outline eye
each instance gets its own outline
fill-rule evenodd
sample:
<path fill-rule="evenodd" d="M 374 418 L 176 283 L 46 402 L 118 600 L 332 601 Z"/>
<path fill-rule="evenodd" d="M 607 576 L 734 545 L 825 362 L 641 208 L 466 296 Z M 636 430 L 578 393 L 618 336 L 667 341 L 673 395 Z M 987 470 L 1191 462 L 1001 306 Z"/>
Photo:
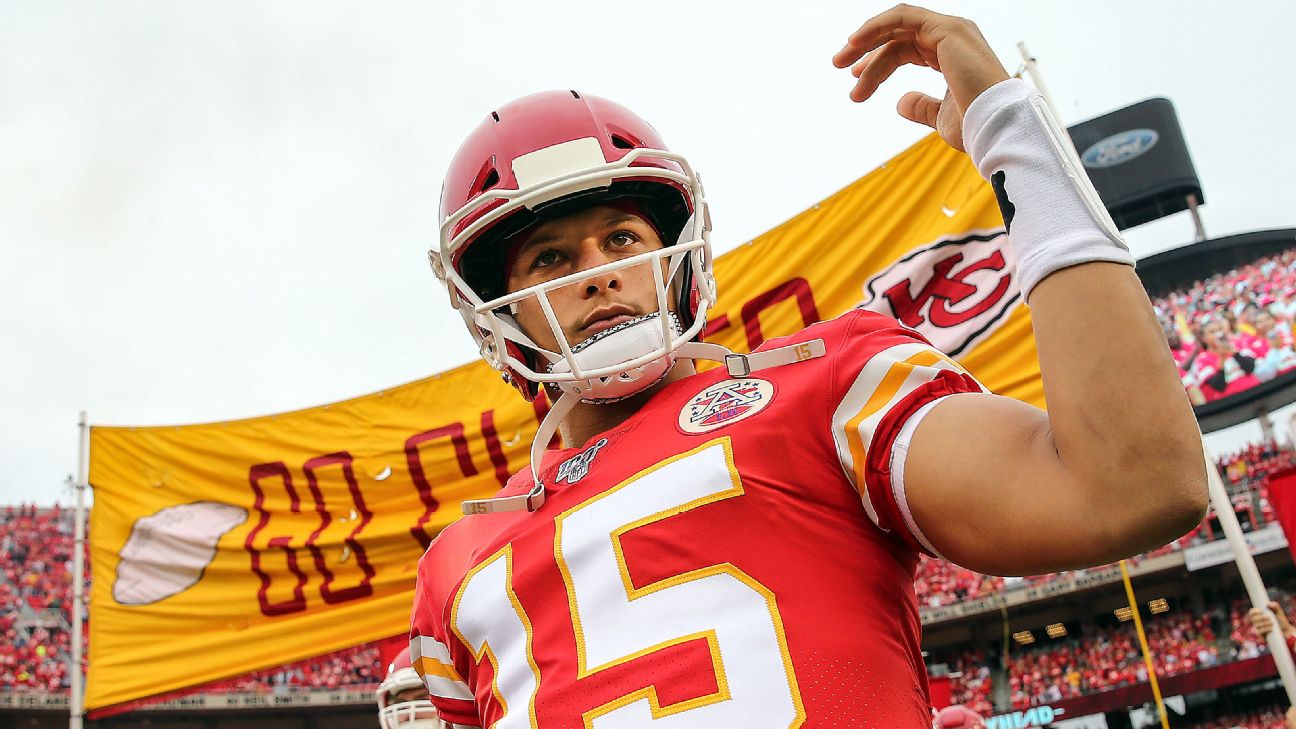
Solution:
<path fill-rule="evenodd" d="M 625 247 L 638 243 L 640 239 L 632 232 L 625 230 L 619 230 L 611 235 L 608 240 L 613 246 L 620 247 Z"/>
<path fill-rule="evenodd" d="M 532 261 L 532 268 L 540 268 L 549 266 L 558 263 L 561 259 L 561 255 L 556 249 L 547 249 L 540 252 Z"/>

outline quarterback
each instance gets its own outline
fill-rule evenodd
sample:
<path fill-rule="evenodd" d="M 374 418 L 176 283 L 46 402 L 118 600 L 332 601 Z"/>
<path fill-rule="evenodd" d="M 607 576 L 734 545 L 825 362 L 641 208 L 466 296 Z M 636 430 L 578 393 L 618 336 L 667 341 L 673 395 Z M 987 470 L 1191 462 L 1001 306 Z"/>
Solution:
<path fill-rule="evenodd" d="M 1032 313 L 1049 412 L 987 392 L 970 374 L 896 319 L 859 309 L 741 355 L 699 340 L 716 295 L 706 197 L 695 170 L 643 120 L 612 102 L 573 90 L 535 94 L 497 108 L 468 136 L 451 163 L 442 192 L 440 242 L 429 258 L 486 359 L 526 398 L 556 398 L 532 446 L 531 464 L 493 498 L 463 503 L 466 517 L 442 531 L 419 563 L 410 658 L 441 718 L 453 725 L 489 727 L 872 727 L 924 729 L 932 725 L 912 577 L 922 553 L 998 576 L 1032 574 L 1106 563 L 1166 543 L 1199 523 L 1207 504 L 1200 434 L 1150 303 L 1132 268 L 1134 263 L 1055 120 L 1035 92 L 1008 75 L 972 22 L 901 5 L 871 19 L 851 35 L 832 63 L 853 72 L 852 100 L 864 101 L 902 64 L 927 66 L 943 74 L 949 90 L 943 99 L 907 93 L 898 110 L 967 154 L 995 188 L 1018 263 L 1017 278 Z M 699 374 L 695 359 L 723 364 Z"/>

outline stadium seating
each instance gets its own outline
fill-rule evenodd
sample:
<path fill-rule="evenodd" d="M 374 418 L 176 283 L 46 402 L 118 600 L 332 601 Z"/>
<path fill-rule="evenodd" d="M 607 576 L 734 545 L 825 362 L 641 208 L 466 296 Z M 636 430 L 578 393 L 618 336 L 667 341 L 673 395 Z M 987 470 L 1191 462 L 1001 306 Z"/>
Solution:
<path fill-rule="evenodd" d="M 1293 326 L 1296 315 L 1296 251 L 1266 257 L 1151 300 L 1178 364 L 1181 378 L 1195 405 L 1235 394 L 1296 368 L 1296 348 Z M 1236 357 L 1247 364 L 1243 367 L 1226 367 L 1224 363 Z"/>
<path fill-rule="evenodd" d="M 61 692 L 69 687 L 66 658 L 70 652 L 70 625 L 67 621 L 71 595 L 72 520 L 68 511 L 57 509 L 41 510 L 32 506 L 6 507 L 0 522 L 0 667 L 0 690 L 29 689 Z"/>
<path fill-rule="evenodd" d="M 1082 625 L 1080 636 L 1020 650 L 1012 655 L 1009 662 L 1009 682 L 1013 708 L 1019 710 L 1035 705 L 1055 703 L 1063 699 L 1146 681 L 1147 674 L 1133 623 L 1122 623 L 1112 626 Z M 1150 650 L 1156 661 L 1158 675 L 1164 676 L 1187 672 L 1219 663 L 1221 658 L 1214 628 L 1215 616 L 1169 613 L 1146 620 L 1145 627 Z"/>
<path fill-rule="evenodd" d="M 11 690 L 66 691 L 71 687 L 66 663 L 71 651 L 71 579 L 73 543 L 72 513 L 64 508 L 42 509 L 26 505 L 5 508 L 0 520 L 0 691 Z M 362 645 L 309 661 L 284 666 L 205 687 L 202 691 L 238 691 L 271 692 L 282 686 L 328 689 L 344 686 L 377 686 L 385 673 L 374 645 Z"/>
<path fill-rule="evenodd" d="M 1284 729 L 1285 725 L 1283 711 L 1279 706 L 1273 706 L 1249 712 L 1225 714 L 1206 721 L 1181 725 L 1186 729 Z"/>
<path fill-rule="evenodd" d="M 966 706 L 984 717 L 990 716 L 996 713 L 991 700 L 994 685 L 985 651 L 978 651 L 958 658 L 950 665 L 951 673 L 951 703 Z"/>
<path fill-rule="evenodd" d="M 1012 709 L 1018 710 L 1145 681 L 1147 677 L 1133 622 L 1105 625 L 1081 624 L 1078 635 L 1014 650 L 1008 660 L 1008 682 Z M 1145 619 L 1146 634 L 1159 676 L 1171 676 L 1215 665 L 1254 658 L 1268 652 L 1264 640 L 1253 631 L 1245 617 L 1249 604 L 1242 598 L 1232 601 L 1228 612 L 1218 606 L 1201 615 L 1182 610 Z M 993 683 L 985 654 L 979 651 L 955 657 L 949 661 L 951 671 L 962 676 L 951 681 L 953 701 L 975 706 L 988 706 Z M 1296 596 L 1283 596 L 1282 605 L 1289 614 L 1296 613 Z"/>
<path fill-rule="evenodd" d="M 1250 307 L 1267 307 L 1279 318 L 1289 322 L 1296 317 L 1296 251 L 1288 250 L 1279 255 L 1264 257 L 1245 265 L 1194 283 L 1191 287 L 1153 298 L 1154 308 L 1161 317 L 1182 316 L 1190 326 L 1198 326 L 1204 317 L 1223 311 L 1238 317 Z"/>

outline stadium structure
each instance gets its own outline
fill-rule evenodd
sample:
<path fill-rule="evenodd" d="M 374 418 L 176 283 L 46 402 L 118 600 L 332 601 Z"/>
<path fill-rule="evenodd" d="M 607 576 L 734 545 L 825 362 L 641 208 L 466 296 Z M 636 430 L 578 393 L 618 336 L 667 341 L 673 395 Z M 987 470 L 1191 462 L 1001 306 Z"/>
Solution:
<path fill-rule="evenodd" d="M 1154 678 L 1172 726 L 1185 729 L 1278 729 L 1287 705 L 1274 655 L 1245 618 L 1251 602 L 1224 531 L 1229 520 L 1215 505 L 1196 529 L 1171 544 L 1126 561 L 1128 586 L 1118 565 L 1018 579 L 977 574 L 936 559 L 923 559 L 914 578 L 933 705 L 965 704 L 987 717 L 990 729 L 1054 726 L 1070 729 L 1135 729 L 1162 724 L 1154 704 Z M 1140 261 L 1139 268 L 1204 431 L 1255 419 L 1263 437 L 1239 452 L 1216 455 L 1231 514 L 1240 525 L 1263 580 L 1286 614 L 1296 613 L 1296 568 L 1271 487 L 1275 476 L 1296 465 L 1296 451 L 1289 432 L 1279 435 L 1267 413 L 1296 399 L 1296 230 L 1261 231 L 1207 241 L 1199 225 L 1197 243 Z M 71 663 L 73 635 L 88 635 L 73 625 L 75 525 L 70 509 L 15 505 L 0 508 L 0 728 L 66 726 L 78 667 Z M 391 642 L 365 645 L 123 706 L 87 721 L 89 727 L 342 729 L 377 725 L 375 695 Z M 1198 205 L 1205 201 L 1170 103 L 1156 98 L 1072 127 L 1072 139 L 1105 203 L 1122 229 Z M 1145 661 L 1141 626 L 1152 668 Z"/>

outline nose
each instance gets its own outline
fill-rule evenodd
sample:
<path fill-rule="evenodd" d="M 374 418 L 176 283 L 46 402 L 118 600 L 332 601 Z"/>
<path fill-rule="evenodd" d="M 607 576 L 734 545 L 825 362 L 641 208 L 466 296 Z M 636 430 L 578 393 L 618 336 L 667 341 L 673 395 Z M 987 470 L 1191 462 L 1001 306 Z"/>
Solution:
<path fill-rule="evenodd" d="M 618 269 L 589 277 L 577 285 L 583 299 L 594 298 L 604 291 L 620 291 L 624 285 L 623 277 L 624 269 Z M 582 255 L 578 263 L 580 270 L 587 270 L 614 261 L 600 245 L 582 246 Z"/>

